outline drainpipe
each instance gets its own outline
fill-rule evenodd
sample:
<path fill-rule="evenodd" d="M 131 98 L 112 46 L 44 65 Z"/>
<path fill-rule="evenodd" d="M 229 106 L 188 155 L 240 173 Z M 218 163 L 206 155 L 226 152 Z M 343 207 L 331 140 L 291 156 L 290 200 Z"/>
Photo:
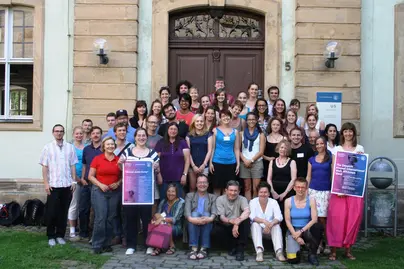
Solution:
<path fill-rule="evenodd" d="M 137 100 L 145 100 L 147 104 L 151 104 L 151 97 L 152 93 L 151 82 L 151 61 L 152 39 L 152 0 L 139 0 L 138 23 L 138 44 L 137 71 Z"/>
<path fill-rule="evenodd" d="M 280 91 L 281 98 L 285 100 L 288 107 L 291 99 L 293 99 L 295 95 L 295 17 L 296 1 L 282 1 L 282 39 L 281 72 Z M 286 70 L 286 63 L 289 62 L 291 67 L 289 71 Z"/>
<path fill-rule="evenodd" d="M 67 12 L 67 18 L 65 22 L 67 27 L 67 39 L 68 44 L 67 49 L 68 49 L 67 54 L 68 59 L 67 70 L 67 85 L 66 92 L 67 96 L 66 107 L 66 117 L 65 121 L 66 135 L 66 139 L 69 140 L 72 138 L 72 127 L 73 129 L 72 123 L 73 91 L 73 61 L 74 37 L 73 33 L 74 23 L 74 0 L 69 0 L 65 2 L 67 6 L 66 8 Z"/>

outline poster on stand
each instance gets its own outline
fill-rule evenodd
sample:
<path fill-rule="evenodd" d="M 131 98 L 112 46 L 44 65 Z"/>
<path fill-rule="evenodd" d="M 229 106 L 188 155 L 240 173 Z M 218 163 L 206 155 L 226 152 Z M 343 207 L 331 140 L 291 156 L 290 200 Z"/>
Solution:
<path fill-rule="evenodd" d="M 140 160 L 133 158 L 128 157 L 123 166 L 123 177 L 122 200 L 122 205 L 154 205 L 154 177 L 153 160 L 148 158 L 142 159 Z"/>
<path fill-rule="evenodd" d="M 335 194 L 351 196 L 359 197 L 363 197 L 364 195 L 366 183 L 368 164 L 368 154 L 359 154 L 351 152 L 338 151 L 335 156 L 335 160 L 333 170 L 333 175 L 331 193 Z"/>
<path fill-rule="evenodd" d="M 342 92 L 316 92 L 316 98 L 317 106 L 319 110 L 319 120 L 321 120 L 326 124 L 332 123 L 336 125 L 339 131 L 341 127 L 342 111 Z"/>

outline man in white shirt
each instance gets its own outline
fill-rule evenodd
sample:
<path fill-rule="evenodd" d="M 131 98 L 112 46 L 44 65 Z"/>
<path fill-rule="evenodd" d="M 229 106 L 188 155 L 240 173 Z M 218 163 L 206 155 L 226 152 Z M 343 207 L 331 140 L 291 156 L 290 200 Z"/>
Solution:
<path fill-rule="evenodd" d="M 73 192 L 77 183 L 74 179 L 74 175 L 76 174 L 75 165 L 78 161 L 73 145 L 64 141 L 63 139 L 65 130 L 63 126 L 57 123 L 52 130 L 55 140 L 47 144 L 42 151 L 39 163 L 42 167 L 42 175 L 47 195 L 47 228 L 48 244 L 52 247 L 56 245 L 56 242 L 62 245 L 65 245 L 64 237 L 66 232 L 67 222 L 67 216 Z"/>

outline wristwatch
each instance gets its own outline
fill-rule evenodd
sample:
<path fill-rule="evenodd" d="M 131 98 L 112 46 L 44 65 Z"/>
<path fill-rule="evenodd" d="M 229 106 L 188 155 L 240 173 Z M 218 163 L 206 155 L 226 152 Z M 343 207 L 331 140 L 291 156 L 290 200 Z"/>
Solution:
<path fill-rule="evenodd" d="M 187 176 L 187 173 L 182 173 L 182 175 Z"/>

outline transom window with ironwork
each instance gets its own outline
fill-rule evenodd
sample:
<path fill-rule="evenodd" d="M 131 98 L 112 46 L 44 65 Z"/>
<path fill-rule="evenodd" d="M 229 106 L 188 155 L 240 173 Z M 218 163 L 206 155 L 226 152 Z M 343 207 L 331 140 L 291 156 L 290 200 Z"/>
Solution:
<path fill-rule="evenodd" d="M 33 49 L 34 11 L 32 8 L 20 7 L 0 8 L 0 102 L 0 119 L 32 119 L 33 88 Z"/>
<path fill-rule="evenodd" d="M 259 15 L 243 11 L 220 9 L 212 9 L 208 10 L 200 10 L 192 12 L 173 14 L 170 17 L 170 40 L 211 39 L 222 40 L 253 40 L 260 41 L 265 39 L 264 32 L 264 17 Z"/>

